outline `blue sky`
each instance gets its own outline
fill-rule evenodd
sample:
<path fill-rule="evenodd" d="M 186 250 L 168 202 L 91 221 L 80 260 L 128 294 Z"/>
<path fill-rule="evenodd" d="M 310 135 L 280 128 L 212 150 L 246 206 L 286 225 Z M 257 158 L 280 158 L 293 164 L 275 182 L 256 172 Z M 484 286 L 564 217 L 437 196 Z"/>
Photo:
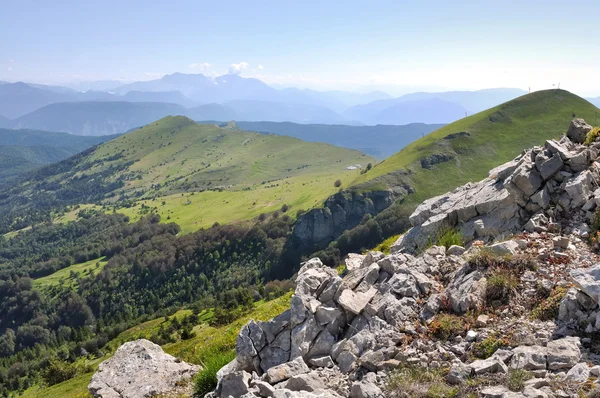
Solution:
<path fill-rule="evenodd" d="M 488 1 L 297 1 L 134 1 L 0 0 L 0 80 L 54 83 L 101 79 L 147 80 L 173 72 L 223 74 L 230 70 L 274 84 L 322 89 L 351 89 L 386 88 L 391 91 L 418 89 L 477 89 L 491 87 L 549 88 L 554 83 L 583 95 L 600 95 L 600 35 L 598 31 L 599 1 L 585 0 L 564 1 L 536 0 L 492 2 Z"/>

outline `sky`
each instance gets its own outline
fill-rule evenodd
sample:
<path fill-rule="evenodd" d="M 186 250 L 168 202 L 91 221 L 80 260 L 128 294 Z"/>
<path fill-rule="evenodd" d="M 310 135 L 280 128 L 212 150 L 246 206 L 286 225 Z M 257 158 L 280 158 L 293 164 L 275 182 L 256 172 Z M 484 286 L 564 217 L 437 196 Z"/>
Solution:
<path fill-rule="evenodd" d="M 104 80 L 134 81 L 155 79 L 174 72 L 214 75 L 237 73 L 247 77 L 256 77 L 277 87 L 304 87 L 323 90 L 338 89 L 361 91 L 380 89 L 393 93 L 421 90 L 472 90 L 496 87 L 512 87 L 535 90 L 558 86 L 585 96 L 600 96 L 600 37 L 597 20 L 600 13 L 600 1 L 594 0 L 506 0 L 501 2 L 454 0 L 391 1 L 277 0 L 270 1 L 226 0 L 222 1 L 172 0 L 168 1 L 108 0 L 0 0 L 0 80 L 60 84 L 79 81 Z"/>

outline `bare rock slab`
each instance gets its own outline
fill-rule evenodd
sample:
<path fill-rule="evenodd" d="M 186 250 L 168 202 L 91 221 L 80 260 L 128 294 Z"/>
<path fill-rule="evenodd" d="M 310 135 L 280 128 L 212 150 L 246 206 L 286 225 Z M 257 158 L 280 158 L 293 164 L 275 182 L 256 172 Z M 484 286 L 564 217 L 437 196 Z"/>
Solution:
<path fill-rule="evenodd" d="M 148 398 L 170 393 L 177 388 L 176 384 L 183 380 L 191 378 L 200 370 L 199 366 L 179 361 L 174 357 L 164 352 L 161 347 L 147 340 L 142 339 L 123 344 L 116 352 L 113 357 L 101 363 L 98 370 L 94 375 L 88 387 L 91 394 L 97 398 Z"/>

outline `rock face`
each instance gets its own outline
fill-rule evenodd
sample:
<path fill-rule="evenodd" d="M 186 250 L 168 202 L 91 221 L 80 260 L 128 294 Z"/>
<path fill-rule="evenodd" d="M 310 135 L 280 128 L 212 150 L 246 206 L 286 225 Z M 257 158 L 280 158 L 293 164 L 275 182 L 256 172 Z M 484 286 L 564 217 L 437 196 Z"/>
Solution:
<path fill-rule="evenodd" d="M 293 232 L 293 238 L 302 248 L 324 248 L 332 241 L 339 237 L 346 230 L 357 226 L 366 214 L 375 215 L 382 211 L 391 205 L 395 197 L 407 192 L 406 192 L 376 191 L 363 194 L 344 192 L 337 193 L 326 200 L 323 208 L 313 209 L 302 215 L 295 224 Z"/>
<path fill-rule="evenodd" d="M 549 139 L 543 147 L 535 147 L 525 151 L 515 159 L 490 171 L 488 179 L 475 183 L 470 183 L 451 192 L 427 200 L 418 206 L 409 219 L 413 227 L 394 244 L 392 250 L 413 252 L 426 245 L 442 228 L 458 228 L 467 241 L 482 239 L 486 240 L 525 229 L 540 232 L 547 231 L 550 220 L 539 217 L 552 203 L 556 203 L 556 210 L 560 212 L 572 212 L 580 210 L 592 211 L 600 200 L 600 191 L 597 182 L 600 176 L 600 164 L 596 160 L 600 151 L 600 142 L 589 146 L 581 145 L 591 127 L 580 119 L 575 119 L 570 126 L 568 136 L 558 141 Z"/>
<path fill-rule="evenodd" d="M 201 367 L 176 360 L 173 356 L 164 353 L 161 347 L 147 340 L 142 339 L 123 344 L 110 359 L 100 364 L 98 371 L 93 376 L 88 388 L 94 397 L 105 398 L 148 398 L 171 393 L 177 389 L 177 383 L 183 380 L 192 378 Z"/>

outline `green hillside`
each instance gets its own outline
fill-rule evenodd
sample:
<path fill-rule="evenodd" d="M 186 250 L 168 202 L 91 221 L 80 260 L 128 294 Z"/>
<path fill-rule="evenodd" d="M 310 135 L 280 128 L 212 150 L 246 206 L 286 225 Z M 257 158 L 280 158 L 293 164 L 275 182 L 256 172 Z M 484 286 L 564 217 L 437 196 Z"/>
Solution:
<path fill-rule="evenodd" d="M 178 116 L 165 118 L 130 133 L 99 147 L 84 163 L 92 166 L 86 173 L 93 173 L 130 163 L 123 172 L 129 176 L 124 192 L 137 192 L 141 189 L 152 189 L 154 196 L 188 190 L 199 190 L 211 188 L 236 189 L 250 187 L 278 179 L 312 173 L 326 172 L 335 174 L 356 163 L 365 164 L 375 160 L 361 153 L 329 145 L 310 143 L 288 137 L 270 136 L 223 128 L 213 125 L 200 125 L 185 117 Z"/>
<path fill-rule="evenodd" d="M 130 216 L 134 220 L 150 212 L 161 214 L 164 220 L 179 223 L 185 233 L 217 223 L 227 223 L 254 218 L 262 213 L 278 210 L 285 204 L 292 213 L 320 205 L 323 200 L 341 188 L 334 183 L 340 179 L 342 189 L 360 174 L 358 169 L 376 160 L 360 152 L 321 143 L 311 143 L 284 136 L 267 135 L 209 125 L 198 124 L 183 116 L 165 118 L 112 140 L 60 163 L 43 168 L 15 189 L 7 188 L 6 200 L 0 200 L 0 209 L 22 212 L 36 206 L 42 206 L 49 211 L 67 205 L 92 203 L 106 205 Z M 28 222 L 19 222 L 19 229 L 25 227 Z M 12 230 L 5 227 L 3 233 Z"/>
<path fill-rule="evenodd" d="M 423 200 L 448 191 L 469 181 L 476 181 L 486 177 L 489 170 L 515 157 L 525 148 L 542 144 L 545 140 L 558 137 L 566 132 L 573 117 L 581 117 L 592 124 L 599 124 L 600 110 L 587 101 L 565 90 L 547 90 L 529 94 L 445 126 L 407 146 L 352 182 L 354 189 L 367 190 L 389 186 L 394 184 L 393 172 L 404 169 L 412 172 L 407 178 L 409 183 L 416 191 L 409 199 L 410 206 L 414 206 Z M 433 155 L 446 161 L 424 168 L 421 161 Z"/>

